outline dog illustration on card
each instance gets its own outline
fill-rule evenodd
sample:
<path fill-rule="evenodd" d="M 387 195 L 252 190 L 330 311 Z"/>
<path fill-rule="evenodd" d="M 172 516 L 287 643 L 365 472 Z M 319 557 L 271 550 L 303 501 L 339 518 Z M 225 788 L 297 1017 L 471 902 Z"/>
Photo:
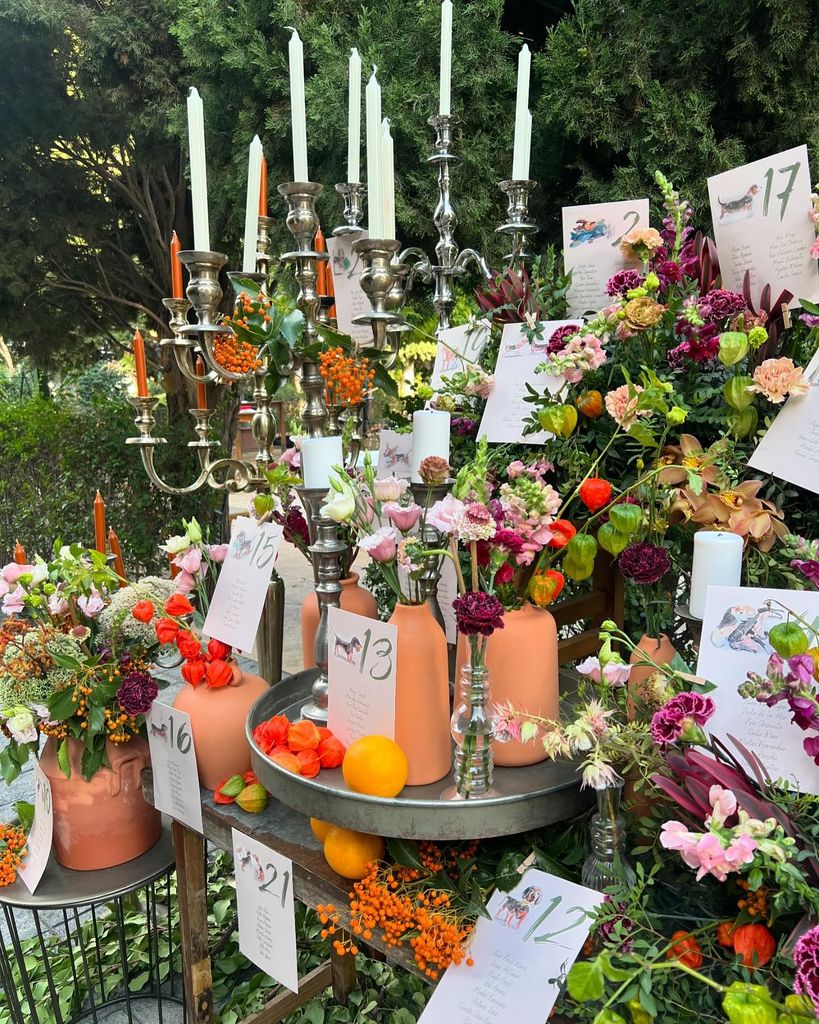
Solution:
<path fill-rule="evenodd" d="M 397 445 L 388 445 L 384 447 L 381 458 L 385 469 L 391 469 L 403 463 L 407 467 L 409 467 L 409 456 L 407 452 L 399 449 Z"/>
<path fill-rule="evenodd" d="M 769 630 L 783 618 L 783 612 L 768 605 L 758 608 L 751 605 L 732 605 L 725 610 L 718 625 L 712 630 L 710 638 L 712 646 L 719 648 L 727 647 L 738 652 L 757 654 L 763 653 L 770 655 L 773 650 L 768 639 Z"/>
<path fill-rule="evenodd" d="M 527 886 L 519 898 L 515 897 L 510 894 L 506 896 L 497 911 L 494 919 L 506 927 L 519 930 L 533 908 L 539 904 L 543 896 L 542 888 L 535 886 Z"/>
<path fill-rule="evenodd" d="M 360 639 L 354 636 L 348 641 L 343 639 L 336 634 L 333 638 L 332 649 L 334 657 L 354 665 L 357 664 L 357 656 L 361 653 L 362 645 Z"/>
<path fill-rule="evenodd" d="M 760 190 L 759 186 L 752 183 L 743 195 L 725 201 L 717 197 L 720 210 L 719 221 L 727 219 L 734 221 L 753 217 L 755 212 L 754 208 L 755 198 Z"/>

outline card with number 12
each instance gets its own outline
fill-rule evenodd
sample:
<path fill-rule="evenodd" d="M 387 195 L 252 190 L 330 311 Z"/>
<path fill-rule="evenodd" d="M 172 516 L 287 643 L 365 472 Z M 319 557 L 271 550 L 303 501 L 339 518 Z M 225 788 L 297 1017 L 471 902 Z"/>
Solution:
<path fill-rule="evenodd" d="M 362 736 L 377 734 L 394 739 L 397 630 L 396 626 L 335 608 L 330 608 L 328 618 L 328 727 L 346 746 Z"/>

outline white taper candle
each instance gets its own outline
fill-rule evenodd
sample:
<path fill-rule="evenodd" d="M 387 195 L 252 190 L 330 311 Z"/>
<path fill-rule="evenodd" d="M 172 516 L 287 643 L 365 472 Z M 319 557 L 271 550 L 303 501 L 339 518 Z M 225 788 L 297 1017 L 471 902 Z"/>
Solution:
<path fill-rule="evenodd" d="M 203 101 L 197 89 L 192 86 L 187 99 L 191 191 L 193 218 L 194 250 L 210 251 L 210 245 L 204 127 Z"/>
<path fill-rule="evenodd" d="M 244 231 L 244 241 L 242 267 L 243 272 L 255 272 L 258 236 L 259 198 L 261 182 L 261 169 L 263 154 L 262 144 L 259 136 L 255 135 L 249 148 L 248 177 Z"/>
<path fill-rule="evenodd" d="M 383 215 L 382 224 L 383 237 L 389 239 L 395 239 L 395 205 L 394 182 L 394 158 L 393 141 L 390 129 L 390 122 L 388 118 L 384 118 L 382 122 L 382 133 L 380 157 L 381 171 L 381 190 Z"/>
<path fill-rule="evenodd" d="M 440 73 L 439 114 L 446 115 L 451 114 L 451 80 L 453 7 L 451 0 L 443 0 L 441 7 Z"/>
<path fill-rule="evenodd" d="M 297 182 L 309 182 L 307 157 L 306 120 L 303 44 L 297 32 L 294 28 L 289 44 L 289 63 L 293 164 L 293 180 Z"/>
<path fill-rule="evenodd" d="M 360 144 L 361 114 L 361 60 L 357 49 L 353 47 L 349 60 L 348 120 L 347 182 L 358 183 L 360 179 Z"/>
<path fill-rule="evenodd" d="M 383 238 L 382 222 L 383 214 L 380 190 L 381 184 L 380 161 L 382 126 L 381 103 L 381 89 L 376 77 L 375 67 L 365 90 L 366 108 L 367 185 L 368 191 L 368 233 L 371 238 Z"/>
<path fill-rule="evenodd" d="M 526 132 L 528 116 L 529 88 L 530 81 L 531 55 L 528 45 L 524 44 L 520 50 L 518 62 L 517 87 L 512 172 L 512 180 L 521 180 L 526 177 L 525 160 Z"/>

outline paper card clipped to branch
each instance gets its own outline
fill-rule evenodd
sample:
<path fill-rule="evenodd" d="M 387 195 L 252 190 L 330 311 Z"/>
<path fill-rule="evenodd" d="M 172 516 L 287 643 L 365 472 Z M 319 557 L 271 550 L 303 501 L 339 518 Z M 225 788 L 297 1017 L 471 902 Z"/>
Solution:
<path fill-rule="evenodd" d="M 277 523 L 260 523 L 247 517 L 237 517 L 227 555 L 222 565 L 203 629 L 206 635 L 219 640 L 241 651 L 250 651 L 254 643 L 278 549 L 284 529 Z"/>
<path fill-rule="evenodd" d="M 468 955 L 475 963 L 471 967 L 462 962 L 447 969 L 420 1018 L 423 1024 L 544 1024 L 560 993 L 560 982 L 579 955 L 591 927 L 590 913 L 603 902 L 603 894 L 536 869 L 529 869 L 511 893 L 495 892 L 487 904 L 491 919 L 479 918 Z"/>
<path fill-rule="evenodd" d="M 713 176 L 707 180 L 723 288 L 742 291 L 744 272 L 750 271 L 752 298 L 756 301 L 765 285 L 771 285 L 773 301 L 784 288 L 794 294 L 790 306 L 797 306 L 800 299 L 816 300 L 819 296 L 819 266 L 809 252 L 815 236 L 813 225 L 808 216 L 811 205 L 811 182 L 807 147 L 803 145 Z"/>
<path fill-rule="evenodd" d="M 639 265 L 627 257 L 619 247 L 623 237 L 632 229 L 649 227 L 649 199 L 640 199 L 578 206 L 564 207 L 562 213 L 564 268 L 573 275 L 567 295 L 570 315 L 578 318 L 589 312 L 595 313 L 612 301 L 605 291 L 606 281 L 618 271 Z"/>
<path fill-rule="evenodd" d="M 16 871 L 30 893 L 34 893 L 40 883 L 48 863 L 52 847 L 53 829 L 53 809 L 50 782 L 38 764 L 35 769 L 35 789 L 34 816 L 31 828 L 28 833 L 26 845 L 27 854 Z"/>
<path fill-rule="evenodd" d="M 749 467 L 765 472 L 810 491 L 819 494 L 819 350 L 805 369 L 805 376 L 811 385 L 807 394 L 788 398 L 748 461 Z"/>
<path fill-rule="evenodd" d="M 197 763 L 190 716 L 184 712 L 155 700 L 146 718 L 153 773 L 154 793 L 154 804 L 158 810 L 181 822 L 199 834 L 203 834 L 202 808 Z"/>
<path fill-rule="evenodd" d="M 346 747 L 364 735 L 382 735 L 393 740 L 395 731 L 395 711 L 397 626 L 340 609 L 331 607 L 328 612 L 328 726 Z"/>
<path fill-rule="evenodd" d="M 789 612 L 800 616 L 815 627 L 819 627 L 819 592 L 711 586 L 707 592 L 696 674 L 715 684 L 716 689 L 709 694 L 717 708 L 706 727 L 708 732 L 731 747 L 729 736 L 735 737 L 757 756 L 772 779 L 783 778 L 803 792 L 819 795 L 819 768 L 803 749 L 802 741 L 806 735 L 793 723 L 787 703 L 783 701 L 773 707 L 740 696 L 738 689 L 751 671 L 764 675 L 772 650 L 767 635 L 775 625 L 787 621 Z"/>
<path fill-rule="evenodd" d="M 442 379 L 467 368 L 469 363 L 477 363 L 489 338 L 489 322 L 482 320 L 439 331 L 436 355 L 430 380 L 430 385 L 435 391 L 441 387 Z"/>
<path fill-rule="evenodd" d="M 233 828 L 232 833 L 240 951 L 262 970 L 291 991 L 297 993 L 299 986 L 295 927 L 292 862 L 244 833 Z"/>
<path fill-rule="evenodd" d="M 529 435 L 523 435 L 523 422 L 533 411 L 533 405 L 525 401 L 528 383 L 537 390 L 547 389 L 554 394 L 563 384 L 562 378 L 535 373 L 535 368 L 545 360 L 547 343 L 554 331 L 572 321 L 541 322 L 541 337 L 530 343 L 524 332 L 524 325 L 519 323 L 504 325 L 498 357 L 494 371 L 494 384 L 486 404 L 477 437 L 486 437 L 488 441 L 498 443 L 542 444 L 553 435 L 543 429 Z"/>
<path fill-rule="evenodd" d="M 366 230 L 339 236 L 328 237 L 326 241 L 335 294 L 336 318 L 339 331 L 364 344 L 372 344 L 373 337 L 370 325 L 353 323 L 355 317 L 371 312 L 370 303 L 359 282 L 360 276 L 364 266 L 359 256 L 353 250 L 353 244 L 360 239 L 368 237 Z"/>
<path fill-rule="evenodd" d="M 383 428 L 379 434 L 379 446 L 377 472 L 377 477 L 381 479 L 391 476 L 409 480 L 411 475 L 412 433 L 399 433 L 394 430 Z"/>

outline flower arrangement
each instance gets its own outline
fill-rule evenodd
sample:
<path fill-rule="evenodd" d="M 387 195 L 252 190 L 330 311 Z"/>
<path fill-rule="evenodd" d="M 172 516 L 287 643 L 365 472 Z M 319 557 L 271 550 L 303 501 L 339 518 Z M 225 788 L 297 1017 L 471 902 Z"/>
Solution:
<path fill-rule="evenodd" d="M 172 568 L 177 571 L 174 577 L 175 590 L 187 595 L 195 591 L 198 597 L 200 610 L 204 612 L 208 606 L 208 592 L 206 584 L 209 575 L 213 578 L 215 567 L 223 562 L 228 550 L 228 544 L 211 545 L 205 542 L 200 525 L 194 516 L 190 521 L 183 520 L 184 533 L 167 538 L 160 548 L 170 556 Z"/>

